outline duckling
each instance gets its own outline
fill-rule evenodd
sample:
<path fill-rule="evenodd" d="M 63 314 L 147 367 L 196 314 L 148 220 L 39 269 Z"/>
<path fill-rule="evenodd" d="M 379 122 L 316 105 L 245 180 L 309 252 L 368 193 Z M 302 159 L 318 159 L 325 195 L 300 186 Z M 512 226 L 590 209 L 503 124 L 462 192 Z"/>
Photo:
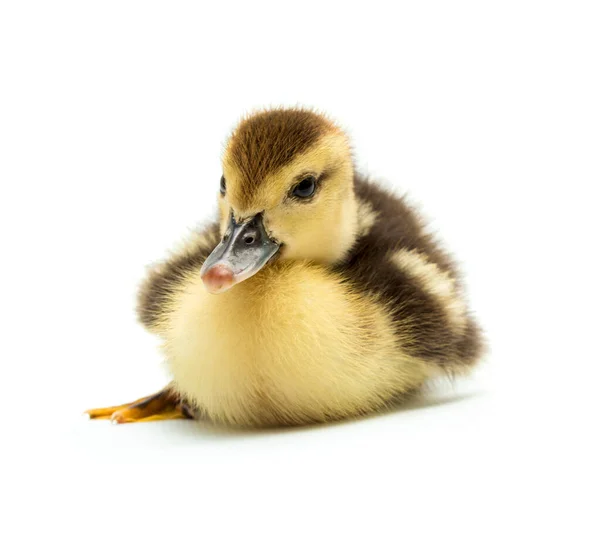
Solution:
<path fill-rule="evenodd" d="M 174 418 L 205 418 L 216 423 L 242 427 L 262 427 L 319 423 L 372 413 L 419 389 L 433 376 L 468 372 L 482 356 L 482 332 L 467 308 L 459 275 L 451 257 L 433 240 L 416 212 L 405 201 L 356 173 L 348 136 L 327 117 L 308 109 L 284 108 L 259 111 L 243 119 L 230 136 L 224 152 L 218 198 L 219 220 L 196 232 L 167 259 L 153 268 L 140 288 L 137 311 L 142 325 L 162 339 L 162 350 L 173 381 L 162 391 L 131 404 L 87 411 L 91 418 L 111 418 L 116 423 Z"/>

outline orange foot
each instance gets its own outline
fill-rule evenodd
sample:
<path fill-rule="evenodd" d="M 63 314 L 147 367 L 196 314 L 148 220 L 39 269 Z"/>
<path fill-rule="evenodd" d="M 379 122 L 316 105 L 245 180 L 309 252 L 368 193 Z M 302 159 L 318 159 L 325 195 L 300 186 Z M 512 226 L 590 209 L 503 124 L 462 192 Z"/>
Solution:
<path fill-rule="evenodd" d="M 153 395 L 139 399 L 132 403 L 104 408 L 92 409 L 85 411 L 90 419 L 109 419 L 114 423 L 123 424 L 121 423 L 143 422 L 187 418 L 189 419 L 194 418 L 193 413 L 189 406 L 181 400 L 180 396 L 168 386 L 167 387 Z"/>

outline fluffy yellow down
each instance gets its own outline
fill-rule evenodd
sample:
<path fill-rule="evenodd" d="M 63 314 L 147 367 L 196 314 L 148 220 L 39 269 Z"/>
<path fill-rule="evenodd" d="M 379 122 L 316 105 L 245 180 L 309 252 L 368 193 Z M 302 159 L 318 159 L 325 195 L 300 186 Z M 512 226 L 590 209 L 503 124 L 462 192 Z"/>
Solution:
<path fill-rule="evenodd" d="M 164 352 L 177 389 L 215 421 L 242 426 L 265 426 L 318 422 L 360 414 L 380 407 L 396 395 L 416 388 L 427 378 L 428 369 L 425 364 L 406 355 L 391 319 L 384 306 L 373 299 L 355 292 L 337 276 L 318 265 L 295 261 L 274 263 L 250 279 L 221 294 L 213 295 L 206 291 L 198 274 L 191 275 L 174 296 L 161 328 L 164 341 Z"/>

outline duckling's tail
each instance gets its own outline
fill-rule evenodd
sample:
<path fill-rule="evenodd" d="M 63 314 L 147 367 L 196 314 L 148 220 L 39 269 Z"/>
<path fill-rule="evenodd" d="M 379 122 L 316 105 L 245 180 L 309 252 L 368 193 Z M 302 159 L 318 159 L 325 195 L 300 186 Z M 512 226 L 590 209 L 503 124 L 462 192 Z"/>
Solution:
<path fill-rule="evenodd" d="M 468 317 L 465 329 L 462 338 L 458 343 L 457 348 L 458 354 L 461 361 L 468 365 L 474 365 L 479 361 L 485 352 L 486 348 L 486 343 L 482 329 L 480 327 L 472 317 Z"/>

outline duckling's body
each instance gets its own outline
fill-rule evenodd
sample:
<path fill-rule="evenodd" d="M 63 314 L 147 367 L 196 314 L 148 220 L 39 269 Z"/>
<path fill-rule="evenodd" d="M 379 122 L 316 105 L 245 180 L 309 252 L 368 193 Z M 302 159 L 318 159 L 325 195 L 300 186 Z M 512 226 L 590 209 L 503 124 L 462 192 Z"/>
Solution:
<path fill-rule="evenodd" d="M 394 332 L 392 318 L 373 299 L 354 290 L 337 274 L 320 265 L 296 262 L 283 262 L 274 265 L 217 298 L 206 293 L 200 281 L 192 280 L 174 296 L 174 310 L 167 320 L 165 353 L 177 390 L 211 419 L 231 424 L 254 425 L 296 424 L 334 419 L 374 409 L 397 394 L 422 382 L 426 375 L 424 366 L 409 363 Z"/>
<path fill-rule="evenodd" d="M 237 179 L 238 188 L 229 186 L 220 203 L 221 221 L 195 234 L 183 248 L 152 270 L 140 293 L 138 312 L 142 323 L 162 338 L 164 355 L 174 379 L 171 388 L 202 416 L 229 425 L 252 426 L 292 425 L 332 420 L 374 411 L 402 395 L 415 390 L 436 373 L 469 370 L 481 353 L 480 331 L 468 314 L 454 264 L 425 231 L 415 213 L 400 199 L 355 175 L 345 160 L 344 141 L 330 136 L 339 134 L 327 121 L 322 133 L 271 169 L 262 161 L 253 173 L 247 163 L 270 149 L 263 142 L 290 137 L 285 131 L 286 113 L 299 110 L 277 110 L 278 114 L 263 113 L 258 127 L 243 127 L 235 132 L 223 165 L 228 182 Z M 279 242 L 279 252 L 254 274 L 223 291 L 219 279 L 206 278 L 205 263 L 227 239 L 227 221 L 231 216 L 234 227 L 259 214 L 270 239 Z M 262 178 L 271 179 L 271 186 L 288 183 L 290 165 L 296 165 L 296 172 L 321 172 L 311 203 L 270 200 L 263 194 L 261 204 L 253 200 L 265 187 L 248 188 L 243 179 L 256 181 L 258 167 Z M 311 245 L 299 220 L 303 214 L 328 233 Z M 299 111 L 312 123 L 321 131 L 321 118 L 312 112 Z M 292 120 L 294 135 L 307 133 L 303 123 Z M 242 151 L 235 149 L 235 139 L 246 137 Z M 222 263 L 210 267 L 221 274 Z M 324 225 L 327 217 L 333 222 L 330 230 Z"/>

